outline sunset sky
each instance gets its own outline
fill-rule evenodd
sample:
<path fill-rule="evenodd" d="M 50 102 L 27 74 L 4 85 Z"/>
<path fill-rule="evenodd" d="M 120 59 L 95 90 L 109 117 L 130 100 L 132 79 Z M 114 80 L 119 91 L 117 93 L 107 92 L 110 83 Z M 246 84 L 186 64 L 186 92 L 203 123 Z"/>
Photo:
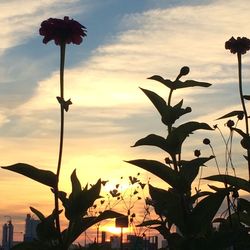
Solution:
<path fill-rule="evenodd" d="M 75 168 L 82 185 L 95 182 L 99 178 L 117 182 L 121 176 L 135 175 L 140 171 L 144 180 L 148 179 L 151 175 L 123 161 L 139 158 L 157 159 L 162 162 L 166 155 L 162 151 L 148 147 L 140 148 L 130 148 L 137 140 L 151 133 L 155 133 L 164 136 L 166 132 L 157 112 L 139 87 L 150 89 L 167 98 L 168 89 L 159 83 L 146 79 L 155 74 L 174 80 L 182 66 L 186 65 L 190 67 L 190 74 L 184 78 L 209 82 L 213 84 L 210 88 L 195 88 L 178 91 L 174 95 L 174 103 L 184 98 L 184 106 L 191 106 L 193 110 L 192 114 L 186 115 L 180 122 L 190 119 L 215 124 L 215 119 L 235 109 L 240 109 L 237 84 L 237 72 L 236 57 L 224 49 L 225 41 L 232 37 L 243 36 L 250 37 L 250 9 L 249 0 L 77 0 L 0 0 L 0 66 L 0 132 L 1 166 L 24 162 L 40 168 L 56 171 L 59 136 L 59 106 L 55 97 L 59 95 L 59 47 L 52 42 L 44 46 L 38 32 L 41 22 L 49 17 L 62 18 L 67 15 L 87 27 L 87 37 L 80 46 L 70 45 L 66 47 L 65 99 L 71 98 L 73 104 L 66 115 L 63 165 L 60 188 L 70 192 L 70 175 Z M 1 170 L 0 181 L 1 204 L 0 209 L 0 226 L 8 219 L 4 216 L 11 216 L 18 232 L 24 229 L 20 226 L 29 210 L 29 206 L 33 206 L 48 214 L 53 204 L 53 198 L 50 191 L 47 187 L 12 172 Z M 215 144 L 218 154 L 223 156 L 223 145 L 217 133 L 205 132 L 187 139 L 186 156 L 191 158 L 194 149 L 204 149 L 204 155 L 211 153 L 201 144 L 204 137 L 209 137 Z M 243 74 L 246 94 L 250 94 L 249 82 L 250 76 L 250 53 L 243 56 L 244 70 Z M 239 175 L 247 177 L 244 164 L 236 164 Z M 207 173 L 217 174 L 213 161 Z M 242 158 L 235 157 L 235 161 L 241 163 Z M 239 147 L 236 143 L 234 150 L 239 153 Z M 223 157 L 221 163 L 223 167 Z"/>

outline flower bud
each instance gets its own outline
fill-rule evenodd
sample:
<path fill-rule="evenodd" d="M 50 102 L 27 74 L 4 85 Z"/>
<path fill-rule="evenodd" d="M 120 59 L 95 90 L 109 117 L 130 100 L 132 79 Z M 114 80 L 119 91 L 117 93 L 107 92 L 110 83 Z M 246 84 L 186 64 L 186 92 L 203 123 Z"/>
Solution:
<path fill-rule="evenodd" d="M 190 70 L 188 66 L 185 66 L 181 68 L 180 72 L 180 76 L 183 76 L 188 74 Z"/>
<path fill-rule="evenodd" d="M 208 145 L 210 144 L 210 140 L 207 138 L 206 138 L 203 140 L 203 144 Z"/>
<path fill-rule="evenodd" d="M 201 154 L 200 150 L 196 149 L 194 152 L 194 155 L 197 157 L 199 157 Z"/>
<path fill-rule="evenodd" d="M 226 122 L 227 127 L 232 128 L 235 124 L 233 120 L 228 120 L 227 124 Z"/>

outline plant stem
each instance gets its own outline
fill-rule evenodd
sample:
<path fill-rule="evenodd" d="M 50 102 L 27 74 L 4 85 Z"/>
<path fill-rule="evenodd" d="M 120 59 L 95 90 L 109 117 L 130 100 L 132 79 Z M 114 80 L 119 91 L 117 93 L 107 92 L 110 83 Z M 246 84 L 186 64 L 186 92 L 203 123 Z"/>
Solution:
<path fill-rule="evenodd" d="M 248 117 L 246 108 L 243 95 L 242 80 L 242 69 L 241 54 L 239 53 L 237 53 L 238 64 L 238 68 L 239 86 L 239 90 L 241 102 L 244 114 L 245 121 L 246 131 L 247 136 L 249 136 L 249 132 Z M 250 182 L 250 151 L 248 148 L 247 152 L 248 166 L 249 180 Z"/>
<path fill-rule="evenodd" d="M 60 226 L 59 211 L 59 188 L 58 190 L 60 172 L 61 166 L 63 147 L 64 125 L 64 108 L 62 102 L 60 105 L 61 122 L 60 120 L 60 134 L 59 153 L 58 158 L 57 171 L 56 175 L 57 177 L 57 181 L 54 194 L 55 202 L 56 222 L 56 228 L 58 232 L 60 245 L 63 246 L 63 245 Z M 63 43 L 60 46 L 60 97 L 63 101 L 64 97 L 64 71 L 65 55 L 65 51 L 66 45 L 67 44 Z"/>

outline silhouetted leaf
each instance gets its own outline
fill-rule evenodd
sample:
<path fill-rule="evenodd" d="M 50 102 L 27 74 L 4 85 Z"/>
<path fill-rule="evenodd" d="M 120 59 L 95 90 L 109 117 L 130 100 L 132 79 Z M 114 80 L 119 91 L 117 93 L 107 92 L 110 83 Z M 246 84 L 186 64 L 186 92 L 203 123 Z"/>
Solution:
<path fill-rule="evenodd" d="M 227 190 L 223 190 L 215 193 L 212 193 L 203 199 L 197 204 L 188 218 L 189 227 L 189 231 L 190 235 L 195 234 L 200 234 L 204 233 L 211 227 L 211 223 L 222 203 L 227 193 Z"/>
<path fill-rule="evenodd" d="M 192 196 L 191 197 L 190 201 L 191 201 L 192 204 L 194 204 L 198 198 L 200 198 L 211 194 L 212 192 L 205 191 L 201 191 L 199 192 L 198 192 Z"/>
<path fill-rule="evenodd" d="M 81 184 L 77 177 L 76 173 L 76 169 L 72 172 L 71 177 L 72 192 L 71 194 L 72 196 L 77 197 L 82 190 Z"/>
<path fill-rule="evenodd" d="M 32 207 L 30 207 L 30 209 L 41 221 L 45 219 L 45 217 L 41 212 L 36 209 Z"/>
<path fill-rule="evenodd" d="M 242 97 L 246 100 L 250 100 L 250 95 L 245 95 Z"/>
<path fill-rule="evenodd" d="M 65 211 L 65 215 L 68 220 L 70 220 L 84 216 L 89 208 L 91 207 L 96 199 L 100 198 L 101 180 L 99 179 L 95 185 L 93 185 L 89 190 L 86 185 L 86 187 L 78 193 L 73 193 L 73 189 L 71 194 L 69 195 L 68 202 L 64 203 L 66 204 Z M 79 191 L 77 187 L 74 187 L 74 190 L 78 190 Z M 79 183 L 76 185 L 79 187 L 78 185 Z"/>
<path fill-rule="evenodd" d="M 93 216 L 81 218 L 77 218 L 72 225 L 71 231 L 67 229 L 63 231 L 62 236 L 63 234 L 63 239 L 68 246 L 73 242 L 85 231 L 89 228 L 98 223 L 104 220 L 109 219 L 120 217 L 125 215 L 111 210 L 107 210 L 103 212 L 98 216 Z"/>
<path fill-rule="evenodd" d="M 205 164 L 208 161 L 214 158 L 214 156 L 209 156 L 211 157 L 204 157 L 196 158 L 190 161 L 183 161 L 183 159 L 180 163 L 181 165 L 180 170 L 180 174 L 187 184 L 189 186 L 191 185 L 194 179 L 195 179 L 199 172 L 199 168 Z"/>
<path fill-rule="evenodd" d="M 172 190 L 170 190 L 166 191 L 166 190 L 154 187 L 151 185 L 149 185 L 149 189 L 150 195 L 152 199 L 154 208 L 156 213 L 160 216 L 165 216 L 168 220 L 171 223 L 176 225 L 181 231 L 183 234 L 186 230 L 186 229 L 184 225 L 184 216 L 183 212 L 181 199 L 180 195 L 176 192 Z"/>
<path fill-rule="evenodd" d="M 150 79 L 155 80 L 163 84 L 169 88 L 173 90 L 180 89 L 180 88 L 195 87 L 197 86 L 202 87 L 208 87 L 212 85 L 210 83 L 194 81 L 195 80 L 186 80 L 185 82 L 179 81 L 181 80 L 174 81 L 168 80 L 170 79 L 165 79 L 158 75 L 154 75 L 154 76 L 147 78 Z"/>
<path fill-rule="evenodd" d="M 177 189 L 177 190 L 181 190 L 182 188 L 182 183 L 178 173 L 166 165 L 158 161 L 142 159 L 140 159 L 136 160 L 126 161 L 126 162 L 137 166 L 141 168 L 146 170 L 155 175 L 163 180 L 171 186 Z"/>
<path fill-rule="evenodd" d="M 205 130 L 213 130 L 209 125 L 205 123 L 201 123 L 193 121 L 191 121 L 186 123 L 185 123 L 174 129 L 171 132 L 167 137 L 165 144 L 167 145 L 167 147 L 165 146 L 170 154 L 170 155 L 179 154 L 181 153 L 181 148 L 184 141 L 187 137 L 195 131 L 198 130 L 202 129 Z"/>
<path fill-rule="evenodd" d="M 217 120 L 231 117 L 236 116 L 240 116 L 244 115 L 244 112 L 240 110 L 236 111 L 233 111 L 228 113 L 224 115 L 219 118 L 215 119 Z"/>
<path fill-rule="evenodd" d="M 204 179 L 214 181 L 223 182 L 221 183 L 226 183 L 235 187 L 238 189 L 240 189 L 244 190 L 248 192 L 250 192 L 250 182 L 246 181 L 246 180 L 241 178 L 228 175 L 224 175 L 220 174 L 222 175 L 215 175 L 203 178 Z"/>
<path fill-rule="evenodd" d="M 141 88 L 141 89 L 147 96 L 151 101 L 160 114 L 162 119 L 162 122 L 166 125 L 172 125 L 180 117 L 185 114 L 191 112 L 191 108 L 189 107 L 184 109 L 183 107 L 182 109 L 183 100 L 173 107 L 169 105 L 167 105 L 164 99 L 155 93 L 151 91 Z"/>
<path fill-rule="evenodd" d="M 190 134 L 196 130 L 202 129 L 207 130 L 213 130 L 208 124 L 191 121 L 181 125 L 178 127 L 172 130 L 170 134 L 168 135 L 166 139 L 158 135 L 152 134 L 149 135 L 137 141 L 133 147 L 145 145 L 155 146 L 160 148 L 168 153 L 173 156 L 173 155 L 181 153 L 181 148 L 184 141 L 189 135 Z"/>
<path fill-rule="evenodd" d="M 163 223 L 161 220 L 146 220 L 148 221 L 144 221 L 138 225 L 135 226 L 138 227 L 142 227 L 146 226 L 147 228 L 147 226 L 160 225 Z"/>
<path fill-rule="evenodd" d="M 158 147 L 167 152 L 169 151 L 168 145 L 165 138 L 162 137 L 158 135 L 152 134 L 151 134 L 147 136 L 146 137 L 139 140 L 131 147 L 144 146 L 142 145 L 154 146 Z"/>
<path fill-rule="evenodd" d="M 55 227 L 55 221 L 57 214 L 57 213 L 55 210 L 52 214 L 45 218 L 41 220 L 41 222 L 37 225 L 36 229 L 39 240 L 43 241 L 58 240 L 58 236 L 59 237 L 57 229 Z M 63 211 L 62 210 L 58 212 L 60 213 L 59 214 Z"/>
<path fill-rule="evenodd" d="M 21 174 L 34 180 L 38 182 L 51 187 L 55 187 L 57 180 L 56 175 L 52 172 L 47 170 L 39 169 L 30 165 L 23 163 L 17 163 L 17 164 L 1 167 L 4 169 L 5 169 Z"/>

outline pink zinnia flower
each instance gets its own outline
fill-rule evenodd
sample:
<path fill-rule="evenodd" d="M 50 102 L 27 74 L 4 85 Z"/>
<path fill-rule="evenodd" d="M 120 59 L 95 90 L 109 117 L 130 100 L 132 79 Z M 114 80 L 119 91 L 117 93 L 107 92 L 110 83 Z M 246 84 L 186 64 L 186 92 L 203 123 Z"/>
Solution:
<path fill-rule="evenodd" d="M 81 43 L 83 39 L 86 35 L 86 27 L 85 27 L 78 22 L 72 19 L 69 19 L 69 17 L 65 16 L 64 19 L 50 18 L 46 20 L 41 23 L 41 27 L 39 30 L 40 35 L 44 36 L 43 43 L 47 44 L 49 41 L 54 40 L 55 44 L 58 45 L 62 45 L 63 43 L 68 44 L 72 43 L 77 45 L 81 44 Z"/>

